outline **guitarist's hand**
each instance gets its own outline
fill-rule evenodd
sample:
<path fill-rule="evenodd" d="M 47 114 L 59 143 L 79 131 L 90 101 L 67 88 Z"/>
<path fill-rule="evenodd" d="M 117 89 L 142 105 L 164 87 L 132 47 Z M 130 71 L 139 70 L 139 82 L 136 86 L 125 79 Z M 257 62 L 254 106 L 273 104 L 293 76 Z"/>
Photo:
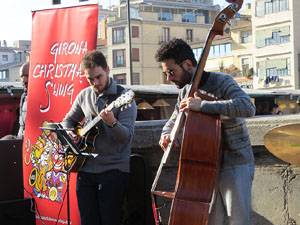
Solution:
<path fill-rule="evenodd" d="M 80 138 L 79 134 L 74 132 L 75 131 L 67 131 L 68 134 L 73 141 L 74 143 L 78 143 L 80 139 Z"/>
<path fill-rule="evenodd" d="M 100 113 L 100 115 L 105 123 L 109 126 L 112 127 L 113 124 L 117 121 L 115 117 L 114 116 L 113 112 L 106 109 L 103 109 Z"/>

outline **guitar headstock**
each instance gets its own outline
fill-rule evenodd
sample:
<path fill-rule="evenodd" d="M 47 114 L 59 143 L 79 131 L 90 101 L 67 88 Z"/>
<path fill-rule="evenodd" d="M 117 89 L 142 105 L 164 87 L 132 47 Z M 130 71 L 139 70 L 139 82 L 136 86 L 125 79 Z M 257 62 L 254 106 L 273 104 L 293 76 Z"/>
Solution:
<path fill-rule="evenodd" d="M 232 17 L 239 11 L 242 6 L 243 2 L 243 0 L 225 0 L 230 3 L 232 3 L 231 4 L 218 13 L 218 14 L 215 19 L 215 20 L 211 29 L 217 34 L 219 35 L 223 35 L 223 33 L 225 26 Z"/>
<path fill-rule="evenodd" d="M 107 107 L 108 110 L 111 110 L 113 108 L 119 108 L 126 105 L 130 104 L 133 100 L 135 96 L 135 93 L 131 90 L 129 90 L 127 91 L 123 94 L 120 96 Z"/>

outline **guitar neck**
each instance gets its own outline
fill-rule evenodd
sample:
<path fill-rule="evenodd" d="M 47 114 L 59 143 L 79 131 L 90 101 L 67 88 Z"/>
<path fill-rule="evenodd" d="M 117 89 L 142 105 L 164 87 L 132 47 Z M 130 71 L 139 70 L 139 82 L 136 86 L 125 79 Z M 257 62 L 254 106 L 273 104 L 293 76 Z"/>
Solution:
<path fill-rule="evenodd" d="M 82 137 L 86 135 L 96 124 L 102 120 L 102 117 L 99 115 L 97 115 L 94 119 L 81 129 L 80 134 Z"/>
<path fill-rule="evenodd" d="M 102 120 L 102 117 L 99 115 L 97 115 L 94 119 L 84 126 L 85 127 L 81 129 L 80 134 L 81 136 L 85 136 L 96 124 Z M 109 105 L 109 107 L 108 105 L 106 109 L 109 111 L 111 111 L 114 106 L 113 103 Z"/>

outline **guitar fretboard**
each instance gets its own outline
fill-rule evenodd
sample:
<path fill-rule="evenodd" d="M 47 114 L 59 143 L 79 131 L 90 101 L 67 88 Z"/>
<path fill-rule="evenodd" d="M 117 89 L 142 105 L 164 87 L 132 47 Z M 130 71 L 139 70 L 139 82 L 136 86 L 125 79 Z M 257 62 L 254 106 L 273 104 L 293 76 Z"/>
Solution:
<path fill-rule="evenodd" d="M 102 118 L 100 115 L 97 115 L 94 119 L 84 126 L 80 132 L 81 137 L 82 136 L 85 136 L 90 130 L 91 129 L 99 122 L 103 119 Z M 112 102 L 106 109 L 109 111 L 111 111 L 114 107 L 114 102 Z"/>
<path fill-rule="evenodd" d="M 123 94 L 114 101 L 107 106 L 106 109 L 106 110 L 110 111 L 114 108 L 119 108 L 127 104 L 130 104 L 132 101 L 134 97 L 134 93 L 132 90 L 128 90 L 125 94 Z M 82 137 L 86 135 L 90 130 L 92 128 L 99 122 L 103 119 L 102 118 L 100 115 L 97 115 L 93 120 L 89 122 L 81 129 L 80 134 Z"/>

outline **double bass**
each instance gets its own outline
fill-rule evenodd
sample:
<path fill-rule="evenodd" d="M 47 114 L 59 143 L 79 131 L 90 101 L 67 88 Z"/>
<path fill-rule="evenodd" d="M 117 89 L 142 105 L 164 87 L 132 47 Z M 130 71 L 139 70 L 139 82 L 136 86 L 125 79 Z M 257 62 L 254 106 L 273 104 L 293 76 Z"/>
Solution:
<path fill-rule="evenodd" d="M 205 225 L 208 221 L 209 210 L 213 193 L 218 181 L 218 173 L 221 162 L 222 155 L 221 148 L 221 121 L 219 115 L 206 114 L 199 112 L 195 112 L 190 110 L 186 116 L 184 112 L 179 112 L 178 116 L 175 122 L 170 135 L 170 142 L 163 156 L 151 189 L 152 203 L 155 220 L 157 225 L 160 224 L 155 203 L 154 195 L 170 198 L 172 198 L 172 202 L 169 219 L 169 225 Z M 223 30 L 228 22 L 239 10 L 243 4 L 243 0 L 225 0 L 231 4 L 221 11 L 216 17 L 212 27 L 207 36 L 201 56 L 185 97 L 193 97 L 195 92 L 197 92 L 202 76 L 212 41 L 216 35 L 223 35 Z M 179 164 L 176 183 L 173 192 L 155 190 L 164 165 L 166 165 L 171 151 L 172 150 L 182 128 L 184 128 L 179 160 Z M 202 99 L 210 101 L 216 101 L 217 99 L 211 97 L 200 93 L 199 95 Z"/>

